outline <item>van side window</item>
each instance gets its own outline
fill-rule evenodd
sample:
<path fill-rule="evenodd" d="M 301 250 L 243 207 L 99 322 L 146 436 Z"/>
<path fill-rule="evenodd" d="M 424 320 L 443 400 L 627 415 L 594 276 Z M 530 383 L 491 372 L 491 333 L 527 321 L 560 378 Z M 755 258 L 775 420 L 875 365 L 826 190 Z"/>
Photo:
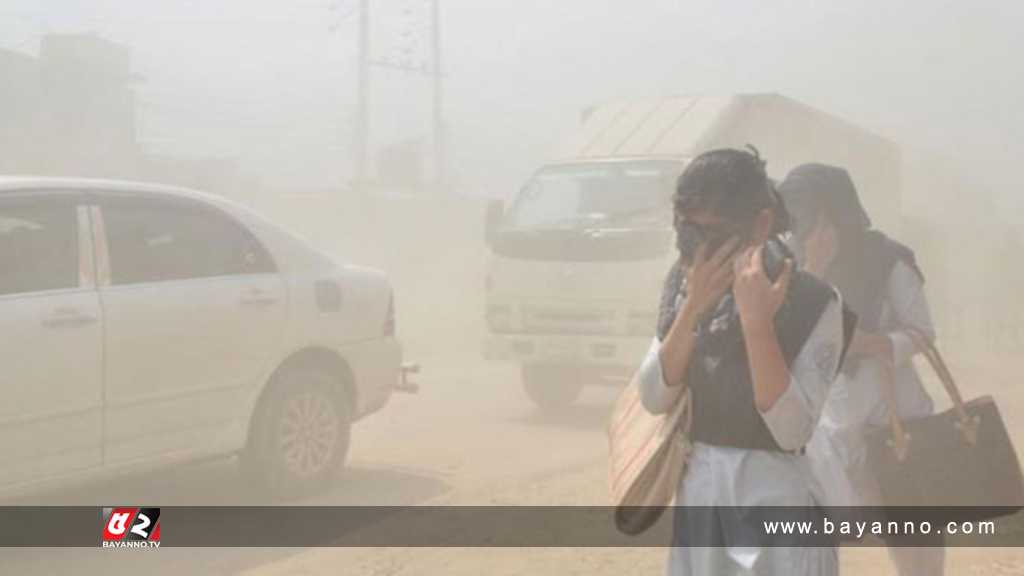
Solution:
<path fill-rule="evenodd" d="M 126 200 L 103 205 L 103 216 L 110 256 L 111 282 L 116 285 L 274 272 L 275 268 L 269 255 L 256 238 L 234 221 L 211 208 L 179 202 L 141 201 Z"/>
<path fill-rule="evenodd" d="M 46 199 L 0 201 L 0 295 L 72 288 L 79 286 L 78 239 L 77 222 L 73 205 L 68 202 L 50 201 Z"/>

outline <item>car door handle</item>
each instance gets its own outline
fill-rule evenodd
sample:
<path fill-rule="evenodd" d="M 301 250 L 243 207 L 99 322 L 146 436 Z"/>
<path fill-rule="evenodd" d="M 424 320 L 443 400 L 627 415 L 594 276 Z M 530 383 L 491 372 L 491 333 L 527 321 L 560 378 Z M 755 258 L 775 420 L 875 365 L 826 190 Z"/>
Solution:
<path fill-rule="evenodd" d="M 254 289 L 242 295 L 240 299 L 241 305 L 249 307 L 256 306 L 268 306 L 278 302 L 279 298 L 272 294 L 262 290 Z"/>
<path fill-rule="evenodd" d="M 83 326 L 92 324 L 98 322 L 98 317 L 96 316 L 84 313 L 77 309 L 73 308 L 58 308 L 49 316 L 43 319 L 42 324 L 48 328 L 69 327 Z"/>

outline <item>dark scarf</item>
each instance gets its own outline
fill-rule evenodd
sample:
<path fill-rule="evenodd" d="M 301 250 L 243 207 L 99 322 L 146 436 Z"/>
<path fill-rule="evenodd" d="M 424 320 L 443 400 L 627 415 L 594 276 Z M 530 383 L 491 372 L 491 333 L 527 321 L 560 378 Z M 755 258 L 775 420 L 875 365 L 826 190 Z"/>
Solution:
<path fill-rule="evenodd" d="M 781 450 L 755 407 L 750 369 L 738 313 L 732 293 L 728 292 L 697 326 L 697 341 L 686 372 L 686 381 L 691 390 L 694 409 L 690 438 L 707 444 L 759 450 L 777 451 Z M 775 329 L 786 364 L 791 365 L 819 319 L 825 307 L 834 297 L 833 289 L 803 271 L 795 271 L 786 298 L 775 319 Z M 685 276 L 683 267 L 677 261 L 670 270 L 663 289 L 658 325 L 658 338 L 664 340 L 678 312 L 678 306 L 685 291 Z M 780 240 L 774 238 L 766 245 L 765 264 L 769 277 L 776 277 L 784 259 L 792 257 Z M 852 333 L 854 317 L 844 316 L 846 343 Z M 845 352 L 845 347 L 837 352 L 841 357 Z"/>

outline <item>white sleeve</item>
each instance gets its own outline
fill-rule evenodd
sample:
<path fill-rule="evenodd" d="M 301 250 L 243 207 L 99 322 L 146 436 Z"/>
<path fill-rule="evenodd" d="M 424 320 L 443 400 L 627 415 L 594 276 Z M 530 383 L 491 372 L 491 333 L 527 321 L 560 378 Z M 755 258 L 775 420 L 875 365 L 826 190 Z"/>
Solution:
<path fill-rule="evenodd" d="M 888 304 L 896 325 L 915 329 L 926 336 L 930 341 L 935 339 L 935 331 L 928 303 L 925 297 L 922 280 L 908 264 L 900 261 L 894 267 L 890 275 L 888 289 Z M 894 361 L 897 366 L 907 364 L 916 352 L 911 340 L 905 331 L 897 329 L 888 334 L 893 348 Z"/>
<path fill-rule="evenodd" d="M 842 304 L 840 298 L 834 298 L 826 307 L 813 330 L 790 367 L 790 381 L 786 390 L 767 411 L 760 412 L 764 422 L 780 447 L 786 450 L 797 450 L 808 442 L 816 426 L 830 388 L 837 374 L 843 345 L 843 325 Z"/>
<path fill-rule="evenodd" d="M 659 414 L 667 412 L 674 404 L 681 392 L 683 386 L 669 387 L 665 382 L 659 355 L 661 342 L 655 337 L 636 375 L 639 380 L 641 402 L 648 412 Z"/>

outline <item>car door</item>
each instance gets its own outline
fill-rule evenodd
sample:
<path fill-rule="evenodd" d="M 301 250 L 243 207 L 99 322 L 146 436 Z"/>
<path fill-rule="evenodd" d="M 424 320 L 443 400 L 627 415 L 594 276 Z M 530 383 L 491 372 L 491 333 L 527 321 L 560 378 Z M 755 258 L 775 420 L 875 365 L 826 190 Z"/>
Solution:
<path fill-rule="evenodd" d="M 237 449 L 244 438 L 247 422 L 243 399 L 263 382 L 279 357 L 286 312 L 284 285 L 268 252 L 251 233 L 231 217 L 215 207 L 188 199 L 110 195 L 97 198 L 98 218 L 102 223 L 100 296 L 106 315 L 105 424 L 106 461 L 113 464 L 168 454 L 197 455 Z"/>
<path fill-rule="evenodd" d="M 8 192 L 0 196 L 0 379 L 3 400 L 0 404 L 0 485 L 24 483 L 98 466 L 101 462 L 102 394 L 102 319 L 96 290 L 87 211 L 77 205 L 78 197 L 65 193 L 37 192 L 21 194 Z"/>

